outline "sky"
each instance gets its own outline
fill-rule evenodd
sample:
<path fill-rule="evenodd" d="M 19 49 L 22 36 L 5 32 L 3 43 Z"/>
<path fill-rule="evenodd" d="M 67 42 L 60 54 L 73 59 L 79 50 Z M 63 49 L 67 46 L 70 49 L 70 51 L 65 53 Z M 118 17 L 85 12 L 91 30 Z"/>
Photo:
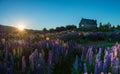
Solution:
<path fill-rule="evenodd" d="M 97 20 L 98 25 L 101 21 L 104 24 L 110 22 L 111 24 L 116 26 L 116 25 L 120 24 L 120 0 L 0 0 L 0 24 L 5 25 L 14 26 L 22 24 L 26 26 L 26 28 L 30 29 L 41 30 L 44 28 L 51 29 L 49 28 L 54 28 L 62 26 L 64 26 L 72 24 L 76 25 L 78 28 L 79 23 L 81 19 L 82 18 L 93 19 Z"/>

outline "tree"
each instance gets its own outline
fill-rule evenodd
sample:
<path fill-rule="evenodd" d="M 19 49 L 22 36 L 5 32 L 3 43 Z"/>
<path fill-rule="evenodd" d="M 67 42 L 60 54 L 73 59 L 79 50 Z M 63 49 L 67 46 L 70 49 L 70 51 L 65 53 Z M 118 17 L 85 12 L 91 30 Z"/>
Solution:
<path fill-rule="evenodd" d="M 56 27 L 56 31 L 59 32 L 61 31 L 60 27 Z"/>
<path fill-rule="evenodd" d="M 102 22 L 100 22 L 99 25 L 99 27 L 102 27 Z"/>
<path fill-rule="evenodd" d="M 113 31 L 117 28 L 113 25 L 112 27 L 111 27 L 112 32 Z"/>
<path fill-rule="evenodd" d="M 48 30 L 45 28 L 43 28 L 43 31 L 46 32 Z"/>
<path fill-rule="evenodd" d="M 67 25 L 66 28 L 68 30 L 76 30 L 78 28 L 74 25 Z"/>
<path fill-rule="evenodd" d="M 109 21 L 106 25 L 108 29 L 111 29 L 111 25 Z"/>
<path fill-rule="evenodd" d="M 103 26 L 101 22 L 99 24 L 98 30 L 101 31 L 102 31 Z"/>
<path fill-rule="evenodd" d="M 67 30 L 66 29 L 66 28 L 62 26 L 60 27 L 56 27 L 56 31 L 59 32 Z"/>
<path fill-rule="evenodd" d="M 101 25 L 103 24 L 101 23 L 100 22 L 99 31 L 110 31 L 111 29 L 112 28 L 110 23 L 109 22 L 106 24 Z"/>
<path fill-rule="evenodd" d="M 48 32 L 54 32 L 56 31 L 52 28 L 48 30 L 50 31 Z"/>
<path fill-rule="evenodd" d="M 118 23 L 117 28 L 118 29 L 120 30 L 120 25 Z"/>

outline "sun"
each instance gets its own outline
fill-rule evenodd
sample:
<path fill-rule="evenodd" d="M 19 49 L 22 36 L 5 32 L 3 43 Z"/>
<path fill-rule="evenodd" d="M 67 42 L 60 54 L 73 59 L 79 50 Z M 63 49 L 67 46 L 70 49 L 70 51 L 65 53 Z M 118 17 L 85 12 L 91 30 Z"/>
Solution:
<path fill-rule="evenodd" d="M 23 25 L 18 25 L 18 29 L 21 31 L 23 31 L 25 28 L 25 26 Z"/>

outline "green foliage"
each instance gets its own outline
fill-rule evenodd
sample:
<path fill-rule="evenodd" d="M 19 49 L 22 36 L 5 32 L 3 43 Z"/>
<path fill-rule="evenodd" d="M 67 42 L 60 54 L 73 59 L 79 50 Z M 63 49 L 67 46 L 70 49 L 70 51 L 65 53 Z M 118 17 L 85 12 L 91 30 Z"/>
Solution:
<path fill-rule="evenodd" d="M 104 61 L 104 53 L 101 53 L 101 60 Z"/>
<path fill-rule="evenodd" d="M 85 65 L 87 65 L 88 73 L 94 73 L 94 63 L 90 64 L 92 65 L 88 64 Z"/>
<path fill-rule="evenodd" d="M 65 60 L 61 60 L 61 63 L 54 63 L 53 68 L 54 66 L 53 70 L 53 74 L 71 74 L 72 70 L 71 68 L 73 67 L 73 63 L 75 59 L 75 57 L 73 55 L 69 54 Z"/>

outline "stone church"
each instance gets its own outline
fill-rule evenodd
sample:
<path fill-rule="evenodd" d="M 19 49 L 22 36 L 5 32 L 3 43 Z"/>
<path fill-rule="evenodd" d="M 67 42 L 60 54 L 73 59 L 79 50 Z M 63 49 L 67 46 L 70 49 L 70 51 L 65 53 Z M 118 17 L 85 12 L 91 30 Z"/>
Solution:
<path fill-rule="evenodd" d="M 82 18 L 79 24 L 79 28 L 94 29 L 97 28 L 97 21 L 92 19 L 88 19 Z"/>

